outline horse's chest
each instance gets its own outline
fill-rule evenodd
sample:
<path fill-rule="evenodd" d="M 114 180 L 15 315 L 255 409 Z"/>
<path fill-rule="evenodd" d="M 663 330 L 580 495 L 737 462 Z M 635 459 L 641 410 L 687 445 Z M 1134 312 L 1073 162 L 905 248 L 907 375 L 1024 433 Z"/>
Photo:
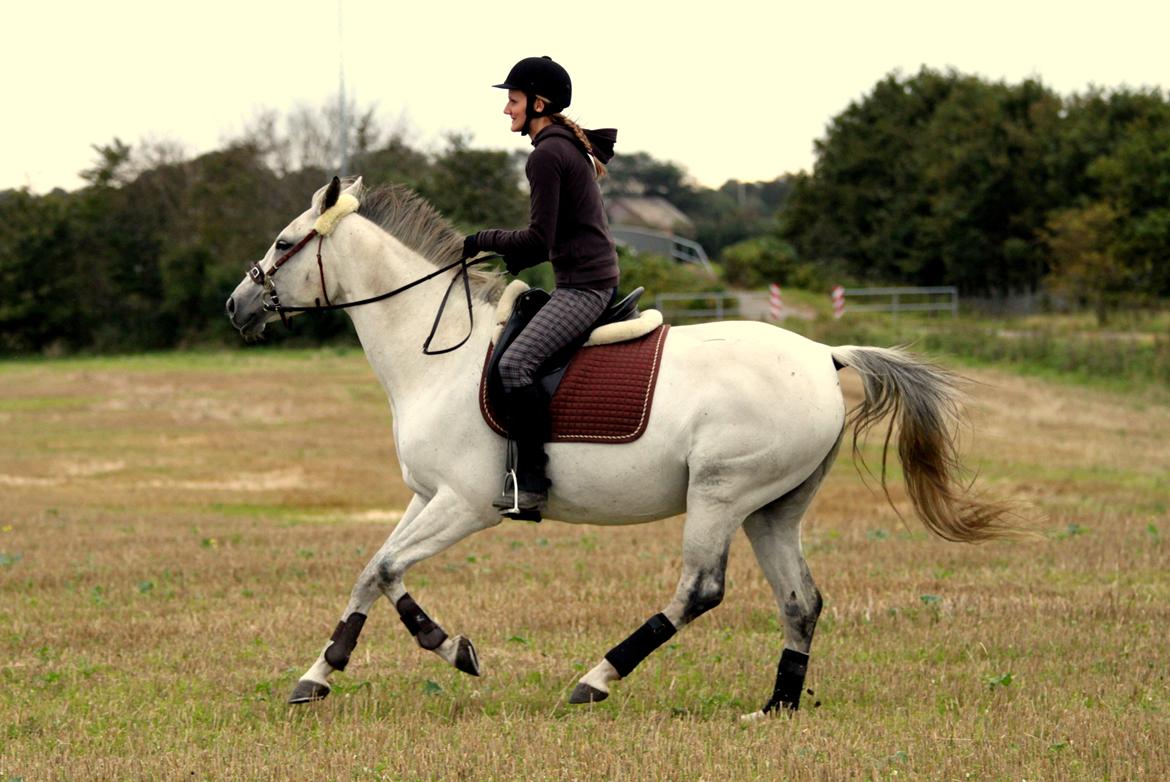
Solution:
<path fill-rule="evenodd" d="M 415 418 L 405 416 L 395 427 L 395 444 L 399 460 L 412 470 L 417 471 L 429 468 L 449 469 L 453 463 L 463 463 L 474 458 L 485 448 L 489 446 L 488 440 L 494 436 L 480 418 L 468 416 L 459 418 L 422 416 Z"/>

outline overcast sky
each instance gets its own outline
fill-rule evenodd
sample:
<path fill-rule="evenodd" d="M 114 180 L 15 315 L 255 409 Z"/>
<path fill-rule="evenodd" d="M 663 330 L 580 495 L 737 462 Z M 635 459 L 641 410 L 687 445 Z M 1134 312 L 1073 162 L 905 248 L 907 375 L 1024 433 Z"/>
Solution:
<path fill-rule="evenodd" d="M 747 0 L 640 2 L 537 0 L 506 2 L 340 0 L 342 26 L 338 25 L 339 0 L 152 2 L 38 2 L 4 3 L 5 43 L 0 49 L 4 110 L 0 189 L 27 186 L 36 192 L 80 186 L 76 174 L 95 160 L 90 144 L 151 139 L 181 142 L 191 154 L 215 148 L 264 107 L 285 111 L 298 104 L 320 105 L 338 90 L 339 63 L 343 61 L 347 92 L 362 106 L 373 105 L 387 125 L 402 124 L 413 144 L 434 149 L 445 131 L 466 131 L 480 148 L 526 149 L 527 142 L 508 132 L 501 91 L 490 89 L 521 56 L 549 54 L 567 67 L 574 80 L 574 101 L 567 113 L 587 127 L 619 127 L 619 152 L 640 150 L 680 163 L 701 183 L 715 186 L 730 178 L 764 180 L 812 166 L 814 140 L 822 136 L 827 121 L 894 69 L 913 74 L 922 64 L 1011 81 L 1035 76 L 1064 95 L 1096 86 L 1170 86 L 1170 3 L 1115 0 L 1105 3 L 982 0 L 978 2 L 751 2 Z"/>

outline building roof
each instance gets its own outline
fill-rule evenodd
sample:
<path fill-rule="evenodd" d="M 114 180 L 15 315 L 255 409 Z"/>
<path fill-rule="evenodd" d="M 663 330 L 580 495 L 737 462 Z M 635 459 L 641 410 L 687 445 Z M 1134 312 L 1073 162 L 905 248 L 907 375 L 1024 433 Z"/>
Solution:
<path fill-rule="evenodd" d="M 656 196 L 619 196 L 607 200 L 607 212 L 611 223 L 623 225 L 639 226 L 672 233 L 680 228 L 687 229 L 693 228 L 693 223 L 684 213 L 664 198 Z"/>

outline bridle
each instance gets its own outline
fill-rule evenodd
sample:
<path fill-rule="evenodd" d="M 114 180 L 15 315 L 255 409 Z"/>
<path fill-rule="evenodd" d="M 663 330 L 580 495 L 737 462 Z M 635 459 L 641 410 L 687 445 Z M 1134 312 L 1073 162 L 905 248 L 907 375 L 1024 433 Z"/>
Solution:
<path fill-rule="evenodd" d="M 265 311 L 277 311 L 281 316 L 282 322 L 287 328 L 289 324 L 287 314 L 289 310 L 280 304 L 273 277 L 284 264 L 298 253 L 314 238 L 318 238 L 317 257 L 321 277 L 322 293 L 327 305 L 330 304 L 324 281 L 324 277 L 321 253 L 321 248 L 324 237 L 319 235 L 316 229 L 312 229 L 307 235 L 286 252 L 276 259 L 270 271 L 266 273 L 257 261 L 248 271 L 248 277 L 256 284 L 263 288 L 262 305 Z M 316 304 L 320 305 L 320 299 L 315 299 Z"/>
<path fill-rule="evenodd" d="M 411 282 L 385 293 L 352 302 L 332 303 L 327 293 L 322 260 L 322 247 L 325 236 L 314 229 L 274 261 L 271 271 L 265 272 L 257 262 L 248 270 L 248 277 L 256 284 L 262 287 L 261 304 L 265 311 L 278 313 L 285 326 L 289 326 L 288 313 L 319 311 L 336 311 L 383 301 L 406 291 L 458 267 L 459 269 L 449 284 L 440 304 L 430 331 L 423 345 L 422 352 L 426 355 L 439 355 L 451 352 L 463 346 L 470 338 L 474 329 L 474 317 L 469 272 L 471 266 L 500 259 L 500 255 L 489 255 L 472 259 L 461 258 Z M 314 299 L 314 306 L 295 306 L 285 305 L 280 302 L 273 278 L 283 265 L 302 250 L 314 238 L 318 239 L 316 256 L 320 280 L 322 296 Z M 469 329 L 467 334 L 458 344 L 439 350 L 431 350 L 430 345 L 435 335 L 452 290 L 462 277 L 469 318 Z"/>

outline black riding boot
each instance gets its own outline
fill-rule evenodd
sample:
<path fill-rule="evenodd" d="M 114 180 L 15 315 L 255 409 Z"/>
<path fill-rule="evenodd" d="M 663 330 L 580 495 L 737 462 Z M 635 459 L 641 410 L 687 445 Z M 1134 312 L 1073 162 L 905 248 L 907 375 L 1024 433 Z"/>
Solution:
<path fill-rule="evenodd" d="M 505 420 L 509 432 L 508 459 L 502 494 L 493 502 L 493 507 L 501 512 L 502 517 L 539 522 L 546 507 L 549 482 L 546 476 L 547 459 L 543 445 L 549 435 L 548 398 L 540 385 L 531 385 L 505 392 Z"/>

